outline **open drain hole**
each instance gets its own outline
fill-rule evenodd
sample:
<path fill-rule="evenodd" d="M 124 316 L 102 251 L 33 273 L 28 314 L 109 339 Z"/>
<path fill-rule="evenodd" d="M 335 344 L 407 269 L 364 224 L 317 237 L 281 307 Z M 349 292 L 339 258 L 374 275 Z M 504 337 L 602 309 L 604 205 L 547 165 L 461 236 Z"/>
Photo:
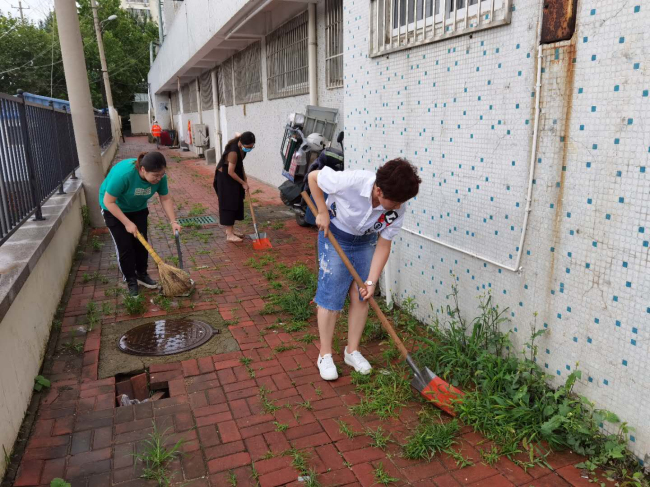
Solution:
<path fill-rule="evenodd" d="M 116 406 L 121 407 L 158 401 L 159 400 L 169 398 L 169 387 L 167 382 L 152 384 L 149 380 L 149 374 L 145 371 L 135 372 L 137 373 L 125 374 L 118 374 L 115 376 Z"/>

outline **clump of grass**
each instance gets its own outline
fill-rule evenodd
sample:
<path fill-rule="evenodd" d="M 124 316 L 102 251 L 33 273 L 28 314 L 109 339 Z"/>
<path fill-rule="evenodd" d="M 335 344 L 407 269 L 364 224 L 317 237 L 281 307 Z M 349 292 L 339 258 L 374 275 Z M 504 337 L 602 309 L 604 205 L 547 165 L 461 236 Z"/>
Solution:
<path fill-rule="evenodd" d="M 274 421 L 274 423 L 273 423 L 276 427 L 276 431 L 279 432 L 283 432 L 287 430 L 288 429 L 288 425 L 287 424 L 279 423 L 278 421 Z"/>
<path fill-rule="evenodd" d="M 169 448 L 165 446 L 168 440 L 167 433 L 168 429 L 161 433 L 153 421 L 153 431 L 147 440 L 144 440 L 144 449 L 143 453 L 133 455 L 142 465 L 142 471 L 141 478 L 156 481 L 159 486 L 168 486 L 172 483 L 175 473 L 169 471 L 169 465 L 173 460 L 182 455 L 181 448 L 185 440 L 180 440 Z"/>
<path fill-rule="evenodd" d="M 74 354 L 78 354 L 82 352 L 84 348 L 84 344 L 80 342 L 76 342 L 74 336 L 73 336 L 70 341 L 61 344 L 61 349 L 65 352 Z"/>
<path fill-rule="evenodd" d="M 98 313 L 98 309 L 96 303 L 93 301 L 88 302 L 86 307 L 87 309 L 86 315 L 87 325 L 87 330 L 91 332 L 98 323 L 99 325 L 100 319 Z"/>
<path fill-rule="evenodd" d="M 146 302 L 143 295 L 134 296 L 126 295 L 124 297 L 124 305 L 129 315 L 139 315 L 144 313 L 147 309 Z"/>
<path fill-rule="evenodd" d="M 341 420 L 336 420 L 336 422 L 339 426 L 339 432 L 344 435 L 348 438 L 351 439 L 358 435 L 355 433 L 345 421 Z"/>
<path fill-rule="evenodd" d="M 169 256 L 164 259 L 168 262 L 168 263 L 176 267 L 180 266 L 179 265 L 179 258 L 176 256 Z"/>
<path fill-rule="evenodd" d="M 260 387 L 259 396 L 262 404 L 263 410 L 266 414 L 271 414 L 282 408 L 275 405 L 272 400 L 270 400 L 267 396 L 270 390 L 263 386 Z"/>
<path fill-rule="evenodd" d="M 283 221 L 275 221 L 271 226 L 274 230 L 278 230 L 283 229 L 285 224 L 284 223 Z"/>
<path fill-rule="evenodd" d="M 153 299 L 154 304 L 165 311 L 169 312 L 171 310 L 172 302 L 170 298 L 162 295 L 156 295 Z"/>
<path fill-rule="evenodd" d="M 118 286 L 116 286 L 106 289 L 105 288 L 104 295 L 107 297 L 116 297 L 120 295 L 124 294 L 125 290 Z"/>
<path fill-rule="evenodd" d="M 374 475 L 375 479 L 378 484 L 387 485 L 395 482 L 399 482 L 401 479 L 391 477 L 384 469 L 383 463 L 380 462 L 374 471 Z"/>
<path fill-rule="evenodd" d="M 109 302 L 105 301 L 102 304 L 101 310 L 101 314 L 105 316 L 113 314 L 114 310 Z"/>
<path fill-rule="evenodd" d="M 307 333 L 301 337 L 296 340 L 298 341 L 306 344 L 310 344 L 318 338 L 315 334 Z"/>
<path fill-rule="evenodd" d="M 548 453 L 539 444 L 544 441 L 553 449 L 569 449 L 588 458 L 580 467 L 593 472 L 600 466 L 616 481 L 642 486 L 650 485 L 643 477 L 638 461 L 627 448 L 631 428 L 610 411 L 597 409 L 591 401 L 574 393 L 574 386 L 581 378 L 581 371 L 575 370 L 569 374 L 564 384 L 554 390 L 547 385 L 548 376 L 536 363 L 538 348 L 535 341 L 548 330 L 537 330 L 533 316 L 530 338 L 520 355 L 514 352 L 508 333 L 501 332 L 508 322 L 508 309 L 499 308 L 489 293 L 480 299 L 480 315 L 471 321 L 464 319 L 459 309 L 457 289 L 453 289 L 451 304 L 440 310 L 433 323 L 422 336 L 416 337 L 423 345 L 414 355 L 418 362 L 427 366 L 437 374 L 465 391 L 464 399 L 455 406 L 459 418 L 494 442 L 504 456 L 524 451 L 529 454 L 531 465 Z M 605 422 L 614 431 L 618 425 L 618 431 L 609 435 L 600 429 Z M 490 460 L 497 454 L 489 451 Z"/>
<path fill-rule="evenodd" d="M 51 385 L 51 381 L 47 379 L 43 376 L 39 375 L 35 377 L 33 389 L 38 392 L 39 392 L 44 388 L 49 388 Z M 5 464 L 8 465 L 8 463 Z"/>
<path fill-rule="evenodd" d="M 405 369 L 401 366 L 391 367 L 370 375 L 362 375 L 357 372 L 352 372 L 352 381 L 358 391 L 364 394 L 361 403 L 350 408 L 354 414 L 362 415 L 374 414 L 383 419 L 397 416 L 401 409 L 412 396 L 411 387 Z"/>
<path fill-rule="evenodd" d="M 287 345 L 281 344 L 283 345 L 279 345 L 273 350 L 277 353 L 280 353 L 286 351 L 292 350 L 298 348 L 297 346 L 293 345 Z"/>
<path fill-rule="evenodd" d="M 278 290 L 282 288 L 282 283 L 277 281 L 273 281 L 269 283 L 269 286 L 271 289 Z"/>
<path fill-rule="evenodd" d="M 450 448 L 444 452 L 453 458 L 457 467 L 461 469 L 474 465 L 474 464 L 470 459 L 466 458 L 460 453 Z"/>
<path fill-rule="evenodd" d="M 306 321 L 296 320 L 290 322 L 286 324 L 284 328 L 287 333 L 299 332 L 302 331 L 310 325 Z"/>
<path fill-rule="evenodd" d="M 109 279 L 98 272 L 100 271 L 95 271 L 95 272 L 91 274 L 85 273 L 82 276 L 82 282 L 85 284 L 89 282 L 99 282 L 103 284 L 109 283 Z"/>
<path fill-rule="evenodd" d="M 413 435 L 408 438 L 407 444 L 403 446 L 404 452 L 404 456 L 409 459 L 422 459 L 429 460 L 439 453 L 448 450 L 454 443 L 459 430 L 458 420 L 454 420 L 447 423 L 431 423 L 425 422 L 420 424 Z"/>
<path fill-rule="evenodd" d="M 227 479 L 228 484 L 232 487 L 237 487 L 238 484 L 236 474 L 235 476 L 234 472 L 230 471 L 228 475 L 228 481 Z"/>
<path fill-rule="evenodd" d="M 378 427 L 376 430 L 368 429 L 365 434 L 372 439 L 371 446 L 384 450 L 391 441 L 391 434 L 384 431 L 382 427 Z"/>
<path fill-rule="evenodd" d="M 189 218 L 190 217 L 200 216 L 203 215 L 208 208 L 204 206 L 204 205 L 200 203 L 195 203 L 192 207 L 188 214 Z"/>
<path fill-rule="evenodd" d="M 100 251 L 104 244 L 102 243 L 97 235 L 94 235 L 91 240 L 91 246 L 95 252 L 96 252 Z"/>

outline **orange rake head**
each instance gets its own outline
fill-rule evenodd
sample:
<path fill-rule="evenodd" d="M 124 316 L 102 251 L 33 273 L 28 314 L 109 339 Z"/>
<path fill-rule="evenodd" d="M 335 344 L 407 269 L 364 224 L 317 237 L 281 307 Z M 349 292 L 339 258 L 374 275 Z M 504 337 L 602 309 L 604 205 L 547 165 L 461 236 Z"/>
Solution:
<path fill-rule="evenodd" d="M 411 383 L 412 387 L 420 392 L 422 396 L 435 405 L 452 416 L 457 416 L 454 407 L 456 402 L 460 401 L 464 393 L 435 374 L 427 367 L 421 368 L 417 367 L 409 355 L 406 360 L 414 371 L 414 377 Z"/>

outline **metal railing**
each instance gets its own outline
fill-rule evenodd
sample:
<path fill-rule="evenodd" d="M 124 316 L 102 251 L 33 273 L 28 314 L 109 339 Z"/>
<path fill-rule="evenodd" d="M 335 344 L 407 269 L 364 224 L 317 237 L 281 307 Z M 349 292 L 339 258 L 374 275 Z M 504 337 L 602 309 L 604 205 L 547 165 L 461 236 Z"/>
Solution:
<path fill-rule="evenodd" d="M 102 149 L 106 148 L 112 141 L 112 132 L 110 116 L 104 115 L 95 115 L 95 120 L 99 143 Z"/>
<path fill-rule="evenodd" d="M 442 40 L 510 23 L 511 17 L 512 0 L 370 0 L 370 56 L 374 57 L 392 52 Z"/>
<path fill-rule="evenodd" d="M 58 194 L 64 194 L 63 183 L 69 177 L 76 179 L 75 170 L 79 165 L 71 114 L 68 109 L 60 110 L 24 101 L 23 95 L 13 96 L 0 93 L 0 246 L 14 233 L 17 228 L 34 215 L 36 220 L 43 220 L 41 205 L 58 189 Z M 95 115 L 100 143 L 104 147 L 113 140 L 109 116 Z"/>

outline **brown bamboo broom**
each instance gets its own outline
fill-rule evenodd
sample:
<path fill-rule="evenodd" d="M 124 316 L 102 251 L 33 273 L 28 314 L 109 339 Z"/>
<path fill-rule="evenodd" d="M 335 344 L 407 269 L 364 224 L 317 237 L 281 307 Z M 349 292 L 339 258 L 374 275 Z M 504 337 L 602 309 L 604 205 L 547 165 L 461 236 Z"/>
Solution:
<path fill-rule="evenodd" d="M 139 232 L 135 235 L 140 242 L 146 249 L 152 257 L 157 265 L 163 294 L 169 297 L 186 295 L 192 290 L 193 282 L 188 273 L 181 269 L 176 268 L 163 262 L 163 261 Z"/>

